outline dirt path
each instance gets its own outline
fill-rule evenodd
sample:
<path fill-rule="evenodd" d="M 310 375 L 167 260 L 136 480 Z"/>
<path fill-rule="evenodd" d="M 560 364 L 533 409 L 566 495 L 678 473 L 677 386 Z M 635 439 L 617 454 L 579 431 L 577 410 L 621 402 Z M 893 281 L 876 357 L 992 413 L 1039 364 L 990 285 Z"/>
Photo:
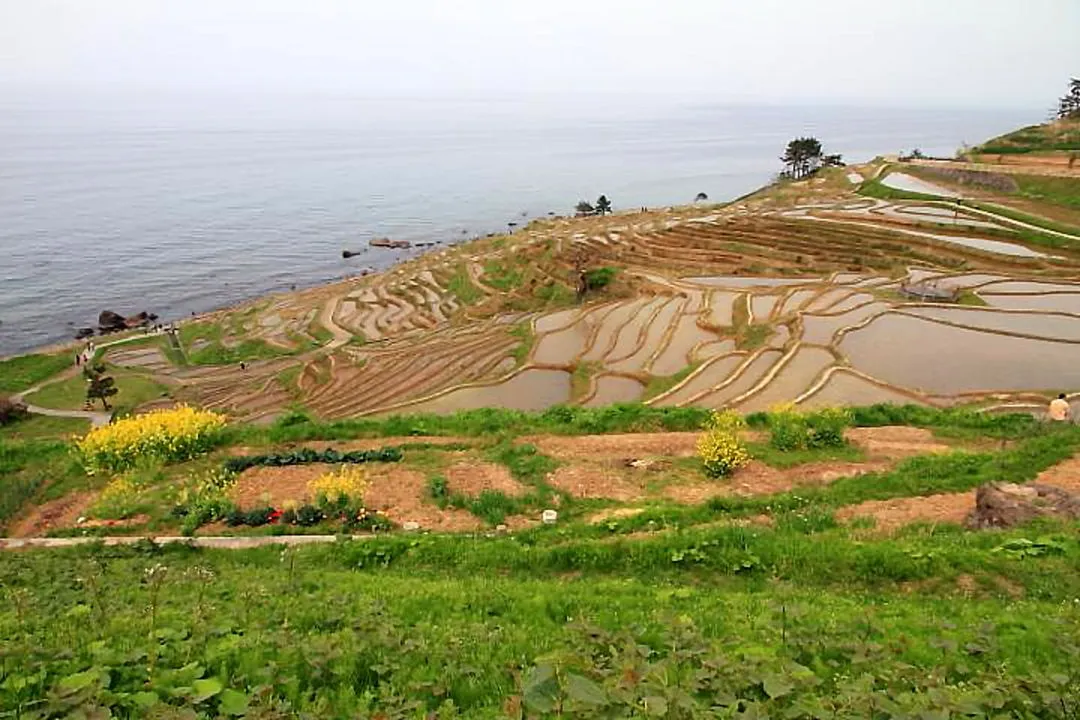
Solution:
<path fill-rule="evenodd" d="M 73 493 L 32 508 L 29 513 L 11 527 L 10 534 L 13 538 L 25 538 L 45 535 L 53 529 L 74 526 L 79 518 L 93 502 L 95 494 L 90 492 Z"/>
<path fill-rule="evenodd" d="M 130 545 L 147 540 L 160 544 L 184 544 L 194 547 L 226 549 L 242 549 L 280 545 L 293 546 L 313 544 L 323 544 L 336 542 L 340 536 L 332 535 L 286 535 L 281 536 L 237 537 L 220 536 L 210 537 L 160 536 L 156 537 L 134 536 L 118 536 L 94 538 L 89 537 L 69 538 L 0 538 L 0 550 L 6 550 L 72 547 L 100 542 L 107 546 Z M 348 537 L 353 540 L 363 540 L 375 537 L 374 535 L 353 535 Z"/>

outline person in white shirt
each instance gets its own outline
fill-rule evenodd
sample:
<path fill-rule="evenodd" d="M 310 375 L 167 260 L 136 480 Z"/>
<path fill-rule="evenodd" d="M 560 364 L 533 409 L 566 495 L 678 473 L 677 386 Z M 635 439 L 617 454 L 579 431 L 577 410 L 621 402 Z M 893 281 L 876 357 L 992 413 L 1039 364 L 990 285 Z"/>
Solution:
<path fill-rule="evenodd" d="M 1066 422 L 1071 421 L 1071 407 L 1066 399 L 1066 395 L 1062 393 L 1055 399 L 1051 401 L 1048 411 L 1048 416 L 1050 420 L 1057 422 Z"/>

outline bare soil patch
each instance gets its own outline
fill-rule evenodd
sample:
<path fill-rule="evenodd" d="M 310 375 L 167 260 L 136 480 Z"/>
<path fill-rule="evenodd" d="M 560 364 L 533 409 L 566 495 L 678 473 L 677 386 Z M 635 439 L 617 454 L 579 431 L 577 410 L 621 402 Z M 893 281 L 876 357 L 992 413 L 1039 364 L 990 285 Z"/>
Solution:
<path fill-rule="evenodd" d="M 396 523 L 416 522 L 423 529 L 443 531 L 467 531 L 482 528 L 484 522 L 467 511 L 455 509 L 441 509 L 425 500 L 427 490 L 425 476 L 419 472 L 395 467 L 372 477 L 370 485 L 364 497 L 368 509 L 383 512 Z"/>
<path fill-rule="evenodd" d="M 641 433 L 571 436 L 537 436 L 522 438 L 521 442 L 535 445 L 544 454 L 562 460 L 571 460 L 585 458 L 596 460 L 605 459 L 636 459 L 650 456 L 687 457 L 695 455 L 698 432 L 670 432 L 666 433 Z"/>
<path fill-rule="evenodd" d="M 838 521 L 846 521 L 859 517 L 869 517 L 875 519 L 875 531 L 888 533 L 906 525 L 918 522 L 929 523 L 947 523 L 962 524 L 975 504 L 975 491 L 961 493 L 950 493 L 916 497 L 897 498 L 880 501 L 867 501 L 856 505 L 840 508 L 835 515 Z"/>
<path fill-rule="evenodd" d="M 622 507 L 624 508 L 613 508 L 605 509 L 588 516 L 587 521 L 590 524 L 597 524 L 611 520 L 617 520 L 636 516 L 644 512 L 643 508 Z"/>
<path fill-rule="evenodd" d="M 579 498 L 599 498 L 627 502 L 641 498 L 643 493 L 641 488 L 629 482 L 613 469 L 599 464 L 595 465 L 564 465 L 548 476 L 547 481 L 553 486 Z"/>
<path fill-rule="evenodd" d="M 1047 469 L 1038 475 L 1035 482 L 1052 486 L 1071 492 L 1080 494 L 1080 456 L 1075 456 Z"/>
<path fill-rule="evenodd" d="M 272 448 L 243 446 L 230 448 L 229 454 L 237 456 L 259 454 L 274 452 L 288 452 L 300 449 L 310 449 L 320 451 L 332 448 L 341 452 L 373 450 L 385 447 L 409 444 L 427 444 L 441 446 L 474 443 L 476 439 L 448 436 L 394 436 L 388 437 L 347 440 L 335 440 L 309 441 L 279 445 Z"/>
<path fill-rule="evenodd" d="M 283 467 L 257 467 L 246 470 L 240 474 L 230 492 L 231 499 L 240 507 L 244 509 L 269 506 L 279 508 L 286 502 L 302 503 L 312 499 L 307 489 L 308 483 L 325 474 L 337 469 L 336 465 L 316 463 L 305 465 L 298 465 Z"/>
<path fill-rule="evenodd" d="M 855 463 L 851 462 L 816 462 L 781 470 L 754 460 L 729 478 L 714 481 L 670 485 L 664 488 L 664 496 L 679 503 L 698 504 L 715 497 L 732 495 L 743 496 L 767 495 L 790 491 L 798 487 L 828 484 L 840 478 L 857 476 L 886 469 L 889 464 L 884 462 Z"/>
<path fill-rule="evenodd" d="M 505 466 L 484 462 L 459 461 L 447 468 L 445 473 L 450 491 L 477 498 L 483 491 L 496 491 L 511 497 L 519 497 L 527 493 L 528 488 L 513 478 Z"/>
<path fill-rule="evenodd" d="M 928 429 L 903 426 L 884 426 L 874 427 L 851 428 L 844 434 L 848 440 L 863 448 L 871 459 L 884 459 L 897 460 L 916 455 L 935 453 L 950 452 L 952 448 L 936 439 Z"/>
<path fill-rule="evenodd" d="M 32 508 L 31 512 L 12 527 L 9 534 L 13 537 L 39 537 L 45 535 L 52 530 L 74 526 L 79 517 L 83 516 L 94 500 L 96 492 L 81 492 L 68 495 Z"/>

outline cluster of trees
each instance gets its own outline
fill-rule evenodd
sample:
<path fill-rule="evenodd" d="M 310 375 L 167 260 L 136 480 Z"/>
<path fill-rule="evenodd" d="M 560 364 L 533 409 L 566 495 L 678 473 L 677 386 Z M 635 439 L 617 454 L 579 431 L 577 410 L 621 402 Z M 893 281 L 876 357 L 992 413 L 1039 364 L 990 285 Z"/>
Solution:
<path fill-rule="evenodd" d="M 594 204 L 584 200 L 579 201 L 575 207 L 576 212 L 580 215 L 605 215 L 612 212 L 612 204 L 606 195 L 601 194 Z"/>
<path fill-rule="evenodd" d="M 825 154 L 821 143 L 818 139 L 811 137 L 801 137 L 789 142 L 784 154 L 780 159 L 785 164 L 785 170 L 781 173 L 782 177 L 798 179 L 804 178 L 816 172 L 822 167 L 837 166 L 843 166 L 841 154 Z"/>
<path fill-rule="evenodd" d="M 1071 78 L 1068 91 L 1059 101 L 1059 105 L 1056 115 L 1058 119 L 1080 119 L 1080 78 Z"/>

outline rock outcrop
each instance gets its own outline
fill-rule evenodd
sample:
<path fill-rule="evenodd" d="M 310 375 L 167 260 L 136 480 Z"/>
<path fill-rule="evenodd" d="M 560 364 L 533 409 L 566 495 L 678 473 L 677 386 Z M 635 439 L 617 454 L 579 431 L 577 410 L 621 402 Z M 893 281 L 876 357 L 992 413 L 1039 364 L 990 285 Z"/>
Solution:
<path fill-rule="evenodd" d="M 979 487 L 976 493 L 976 507 L 967 517 L 966 526 L 976 529 L 1005 528 L 1019 525 L 1040 517 L 1055 517 L 1067 519 L 1080 519 L 1080 497 L 1057 487 L 1039 484 L 990 483 Z"/>
<path fill-rule="evenodd" d="M 98 321 L 98 329 L 101 334 L 121 331 L 151 324 L 158 316 L 144 311 L 132 316 L 126 318 L 113 311 L 105 310 L 100 313 Z"/>

